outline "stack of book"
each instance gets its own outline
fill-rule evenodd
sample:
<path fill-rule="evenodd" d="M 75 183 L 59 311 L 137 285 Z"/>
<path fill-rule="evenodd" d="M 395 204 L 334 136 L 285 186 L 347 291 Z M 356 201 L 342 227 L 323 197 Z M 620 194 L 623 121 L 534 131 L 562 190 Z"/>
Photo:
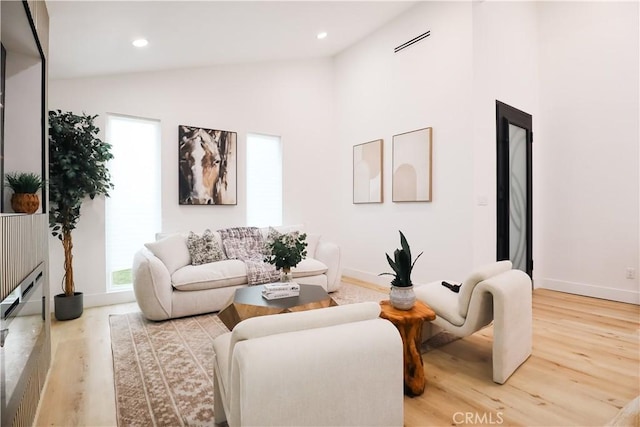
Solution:
<path fill-rule="evenodd" d="M 300 288 L 299 284 L 295 282 L 278 282 L 276 283 L 265 284 L 262 293 L 263 298 L 269 300 L 299 296 Z"/>

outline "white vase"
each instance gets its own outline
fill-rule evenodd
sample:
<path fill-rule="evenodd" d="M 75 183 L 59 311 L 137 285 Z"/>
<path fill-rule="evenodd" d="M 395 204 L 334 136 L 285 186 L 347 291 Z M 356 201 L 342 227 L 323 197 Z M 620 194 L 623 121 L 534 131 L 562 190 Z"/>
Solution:
<path fill-rule="evenodd" d="M 390 292 L 390 301 L 392 306 L 397 309 L 402 310 L 410 310 L 414 306 L 416 298 L 414 291 L 413 286 L 405 287 L 397 287 L 392 285 Z"/>

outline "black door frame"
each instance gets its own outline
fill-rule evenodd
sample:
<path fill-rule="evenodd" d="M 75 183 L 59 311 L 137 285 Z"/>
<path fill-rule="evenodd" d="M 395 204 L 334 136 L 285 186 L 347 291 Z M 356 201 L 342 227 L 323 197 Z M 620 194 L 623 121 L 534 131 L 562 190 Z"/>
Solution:
<path fill-rule="evenodd" d="M 508 260 L 510 255 L 509 248 L 509 208 L 510 204 L 509 191 L 509 124 L 517 126 L 526 130 L 526 175 L 527 179 L 526 188 L 526 272 L 531 278 L 533 267 L 532 238 L 532 144 L 533 140 L 532 123 L 532 116 L 527 113 L 496 100 L 496 131 L 497 153 L 497 260 Z"/>

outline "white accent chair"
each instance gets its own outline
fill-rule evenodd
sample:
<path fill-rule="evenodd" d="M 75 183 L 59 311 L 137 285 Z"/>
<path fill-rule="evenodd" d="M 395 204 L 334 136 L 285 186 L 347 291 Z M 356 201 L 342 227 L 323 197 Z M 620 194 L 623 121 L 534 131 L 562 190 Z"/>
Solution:
<path fill-rule="evenodd" d="M 474 271 L 461 285 L 458 294 L 442 285 L 442 281 L 415 286 L 416 298 L 428 305 L 436 312 L 436 319 L 431 323 L 455 335 L 462 337 L 468 336 L 489 325 L 493 320 L 493 381 L 503 385 L 516 369 L 530 356 L 532 348 L 532 282 L 527 274 L 517 269 L 512 269 L 511 261 L 500 261 L 483 266 Z"/>
<path fill-rule="evenodd" d="M 367 302 L 299 312 L 250 318 L 241 322 L 230 332 L 214 339 L 214 413 L 216 425 L 227 420 L 229 427 L 244 426 L 403 426 L 403 357 L 402 340 L 396 328 L 389 321 L 379 318 L 380 308 L 378 303 Z"/>

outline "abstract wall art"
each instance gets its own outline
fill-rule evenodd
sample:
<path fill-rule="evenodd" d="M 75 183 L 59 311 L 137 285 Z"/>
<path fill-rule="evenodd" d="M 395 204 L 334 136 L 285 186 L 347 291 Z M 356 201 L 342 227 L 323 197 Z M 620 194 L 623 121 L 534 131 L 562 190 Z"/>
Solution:
<path fill-rule="evenodd" d="M 383 144 L 383 139 L 380 139 L 353 146 L 353 204 L 366 203 L 383 203 L 382 170 Z"/>
<path fill-rule="evenodd" d="M 430 202 L 432 197 L 432 128 L 430 127 L 392 136 L 393 138 L 392 185 L 392 202 Z"/>

